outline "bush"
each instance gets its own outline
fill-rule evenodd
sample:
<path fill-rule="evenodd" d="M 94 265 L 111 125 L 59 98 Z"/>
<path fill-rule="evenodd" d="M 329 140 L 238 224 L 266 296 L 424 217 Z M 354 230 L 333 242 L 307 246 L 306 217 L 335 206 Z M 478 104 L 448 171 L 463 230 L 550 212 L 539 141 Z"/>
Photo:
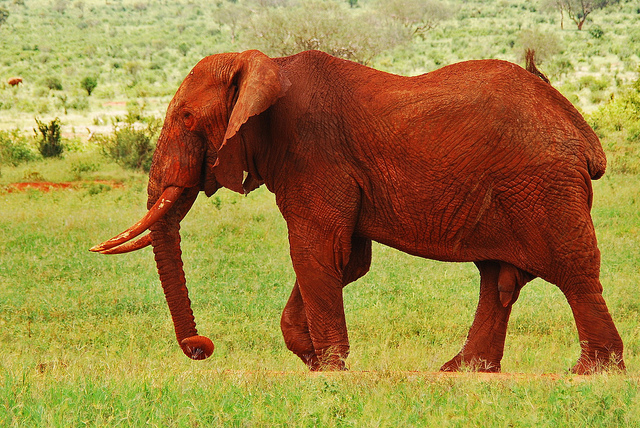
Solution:
<path fill-rule="evenodd" d="M 604 34 L 604 30 L 599 26 L 597 25 L 593 25 L 588 31 L 591 36 L 597 39 L 598 39 L 602 38 Z"/>
<path fill-rule="evenodd" d="M 38 157 L 37 153 L 32 149 L 30 139 L 17 129 L 10 131 L 6 131 L 0 130 L 0 164 L 7 164 L 15 166 L 19 165 L 21 163 L 36 160 Z"/>
<path fill-rule="evenodd" d="M 633 86 L 601 107 L 589 116 L 589 121 L 594 129 L 603 140 L 603 144 L 609 160 L 609 170 L 613 172 L 635 174 L 640 173 L 640 126 L 638 122 L 640 115 L 640 93 Z"/>
<path fill-rule="evenodd" d="M 590 91 L 594 92 L 603 91 L 609 87 L 610 83 L 606 78 L 597 78 L 592 75 L 586 75 L 581 77 L 578 82 L 579 89 L 589 88 Z"/>
<path fill-rule="evenodd" d="M 159 133 L 162 127 L 162 120 L 154 117 L 143 117 L 140 112 L 135 112 L 132 108 L 124 119 L 116 118 L 113 127 L 113 133 L 110 135 L 97 135 L 94 137 L 101 146 L 104 154 L 126 168 L 148 172 L 150 168 L 153 154 Z"/>
<path fill-rule="evenodd" d="M 527 50 L 533 50 L 535 53 L 535 61 L 536 65 L 540 65 L 545 61 L 551 58 L 562 51 L 560 39 L 553 33 L 543 31 L 537 28 L 532 29 L 527 29 L 520 32 L 516 46 L 518 51 L 519 59 L 523 61 Z"/>
<path fill-rule="evenodd" d="M 38 144 L 38 148 L 42 156 L 46 158 L 49 157 L 57 157 L 61 155 L 64 149 L 61 137 L 61 123 L 59 118 L 55 119 L 48 125 L 35 118 L 41 137 Z M 34 130 L 37 138 L 38 133 Z"/>
<path fill-rule="evenodd" d="M 60 78 L 56 77 L 46 77 L 44 81 L 45 86 L 47 87 L 51 90 L 59 90 L 59 91 L 63 90 L 62 82 Z"/>

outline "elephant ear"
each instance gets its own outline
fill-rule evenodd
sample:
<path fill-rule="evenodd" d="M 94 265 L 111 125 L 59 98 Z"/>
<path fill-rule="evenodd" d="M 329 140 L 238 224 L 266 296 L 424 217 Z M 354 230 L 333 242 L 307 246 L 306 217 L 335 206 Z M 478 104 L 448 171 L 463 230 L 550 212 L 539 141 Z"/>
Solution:
<path fill-rule="evenodd" d="M 233 64 L 230 82 L 237 85 L 237 100 L 233 107 L 222 144 L 218 150 L 216 163 L 213 168 L 216 179 L 220 185 L 240 193 L 247 193 L 257 187 L 260 183 L 258 179 L 250 175 L 244 181 L 245 171 L 250 172 L 245 145 L 239 132 L 242 126 L 253 116 L 258 115 L 266 110 L 284 95 L 291 83 L 282 74 L 279 66 L 268 57 L 260 52 L 254 50 L 240 53 Z"/>

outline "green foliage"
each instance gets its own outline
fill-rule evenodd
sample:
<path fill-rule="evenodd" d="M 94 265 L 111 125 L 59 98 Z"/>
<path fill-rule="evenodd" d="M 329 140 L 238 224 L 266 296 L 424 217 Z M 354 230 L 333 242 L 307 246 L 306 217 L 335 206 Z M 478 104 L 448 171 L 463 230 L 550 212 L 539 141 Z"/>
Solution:
<path fill-rule="evenodd" d="M 62 91 L 63 87 L 61 79 L 58 77 L 53 76 L 49 76 L 44 79 L 44 85 L 51 90 L 55 90 Z"/>
<path fill-rule="evenodd" d="M 100 166 L 99 163 L 89 160 L 79 160 L 71 163 L 70 169 L 74 176 L 74 180 L 81 180 L 86 174 L 96 172 L 98 171 Z"/>
<path fill-rule="evenodd" d="M 590 27 L 588 31 L 591 36 L 597 39 L 599 39 L 603 37 L 605 33 L 603 29 L 598 25 L 595 25 Z"/>
<path fill-rule="evenodd" d="M 186 43 L 181 43 L 178 47 L 178 49 L 184 57 L 185 56 L 186 56 L 190 49 L 190 45 Z"/>
<path fill-rule="evenodd" d="M 483 58 L 498 58 L 520 63 L 520 33 L 536 30 L 539 35 L 554 35 L 560 42 L 561 53 L 543 58 L 543 72 L 552 78 L 555 87 L 575 81 L 574 72 L 593 68 L 611 81 L 636 69 L 638 52 L 633 18 L 638 14 L 630 2 L 590 14 L 586 29 L 601 28 L 606 34 L 598 38 L 574 31 L 562 31 L 558 25 L 561 15 L 541 13 L 537 3 L 518 0 L 383 1 L 373 0 L 360 1 L 353 9 L 347 0 L 316 1 L 300 0 L 261 0 L 164 2 L 108 1 L 88 0 L 57 3 L 52 0 L 47 2 L 32 2 L 26 7 L 4 1 L 11 13 L 10 24 L 2 26 L 3 51 L 0 60 L 0 75 L 7 77 L 19 75 L 25 78 L 25 85 L 11 90 L 0 90 L 0 127 L 7 129 L 14 126 L 26 127 L 35 115 L 70 113 L 74 110 L 112 117 L 120 112 L 111 103 L 145 98 L 154 114 L 163 115 L 170 97 L 194 64 L 204 56 L 214 53 L 260 48 L 273 55 L 293 53 L 308 47 L 315 47 L 395 73 L 415 75 L 458 61 Z M 591 94 L 566 94 L 586 112 L 595 109 Z M 87 91 L 79 84 L 86 76 L 96 76 L 100 82 L 87 101 Z M 79 130 L 91 125 L 80 119 L 64 118 Z M 574 67 L 557 67 L 559 58 Z M 600 104 L 609 97 L 604 92 L 596 101 Z"/>
<path fill-rule="evenodd" d="M 56 118 L 48 124 L 42 122 L 36 118 L 37 127 L 41 135 L 40 139 L 38 143 L 38 148 L 42 156 L 46 158 L 51 157 L 60 157 L 64 150 L 61 135 L 61 123 L 59 118 Z M 35 133 L 37 138 L 37 131 L 34 130 Z"/>
<path fill-rule="evenodd" d="M 447 2 L 431 0 L 377 0 L 376 6 L 381 14 L 399 22 L 413 34 L 423 34 L 427 31 L 435 28 L 438 23 L 452 17 L 454 11 Z"/>
<path fill-rule="evenodd" d="M 535 53 L 535 61 L 536 65 L 540 65 L 557 54 L 561 51 L 561 44 L 557 35 L 551 32 L 542 31 L 537 27 L 533 29 L 527 29 L 520 32 L 518 39 L 518 58 L 523 61 L 527 50 L 533 50 Z"/>
<path fill-rule="evenodd" d="M 94 137 L 102 149 L 104 154 L 126 168 L 148 172 L 150 168 L 155 145 L 162 126 L 162 120 L 151 116 L 143 116 L 143 107 L 136 107 L 137 105 L 129 108 L 127 116 L 123 118 L 115 118 L 113 126 L 113 133 L 109 135 L 98 135 Z"/>
<path fill-rule="evenodd" d="M 4 7 L 0 7 L 0 28 L 5 23 L 9 16 L 10 15 L 9 10 Z"/>
<path fill-rule="evenodd" d="M 602 9 L 614 4 L 618 4 L 621 0 L 545 0 L 544 2 L 547 7 L 556 9 L 561 13 L 563 20 L 565 12 L 571 20 L 576 24 L 578 30 L 582 30 L 584 24 L 590 14 L 596 10 Z"/>
<path fill-rule="evenodd" d="M 38 158 L 37 153 L 32 149 L 30 139 L 25 136 L 19 129 L 6 131 L 0 130 L 0 164 L 18 166 L 20 163 L 32 161 Z"/>
<path fill-rule="evenodd" d="M 88 95 L 89 97 L 98 84 L 97 79 L 95 76 L 87 76 L 81 80 L 81 84 L 82 88 L 86 90 Z"/>
<path fill-rule="evenodd" d="M 579 89 L 587 88 L 593 92 L 601 91 L 607 88 L 611 83 L 607 80 L 602 78 L 598 78 L 592 75 L 587 75 L 580 77 L 577 83 Z"/>
<path fill-rule="evenodd" d="M 274 55 L 289 55 L 305 50 L 314 49 L 321 50 L 336 56 L 366 64 L 370 62 L 375 56 L 384 51 L 409 40 L 409 34 L 388 23 L 388 19 L 362 9 L 350 8 L 343 1 L 333 0 L 310 0 L 297 2 L 286 8 L 266 8 L 252 17 L 250 24 L 249 41 L 267 53 Z"/>
<path fill-rule="evenodd" d="M 609 170 L 627 174 L 631 173 L 635 174 L 640 173 L 640 78 L 589 116 L 590 124 L 603 140 L 604 146 L 609 158 Z"/>

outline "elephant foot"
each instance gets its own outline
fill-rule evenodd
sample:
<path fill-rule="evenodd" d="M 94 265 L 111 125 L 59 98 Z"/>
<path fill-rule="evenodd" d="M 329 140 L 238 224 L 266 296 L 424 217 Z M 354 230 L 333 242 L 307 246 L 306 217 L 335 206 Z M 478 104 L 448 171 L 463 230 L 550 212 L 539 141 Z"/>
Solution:
<path fill-rule="evenodd" d="M 499 373 L 501 370 L 501 366 L 499 361 L 493 362 L 483 358 L 475 356 L 469 356 L 467 355 L 463 357 L 462 354 L 458 354 L 452 359 L 443 365 L 440 369 L 440 371 L 447 372 L 456 372 L 467 371 L 489 373 Z"/>
<path fill-rule="evenodd" d="M 579 375 L 588 375 L 606 372 L 626 372 L 626 367 L 622 358 L 615 353 L 598 354 L 596 351 L 595 355 L 590 355 L 583 353 L 571 370 L 571 373 Z"/>
<path fill-rule="evenodd" d="M 348 354 L 348 348 L 342 349 L 344 347 L 332 347 L 320 352 L 311 354 L 300 354 L 298 355 L 311 371 L 344 371 L 348 370 L 345 363 L 346 358 Z"/>
<path fill-rule="evenodd" d="M 319 364 L 318 359 L 315 353 L 313 352 L 314 353 L 297 354 L 298 356 L 308 368 L 312 371 L 316 371 Z"/>

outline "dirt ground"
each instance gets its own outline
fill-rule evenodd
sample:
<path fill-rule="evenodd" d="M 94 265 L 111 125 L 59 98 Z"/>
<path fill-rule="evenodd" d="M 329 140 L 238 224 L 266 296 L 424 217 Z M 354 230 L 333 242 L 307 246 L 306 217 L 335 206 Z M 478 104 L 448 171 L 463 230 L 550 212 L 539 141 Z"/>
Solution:
<path fill-rule="evenodd" d="M 22 192 L 31 190 L 47 192 L 54 190 L 76 189 L 93 184 L 101 184 L 110 186 L 115 188 L 124 186 L 122 184 L 113 181 L 99 180 L 94 181 L 62 182 L 59 183 L 49 182 L 27 182 L 13 183 L 5 186 L 4 190 L 9 193 Z"/>

